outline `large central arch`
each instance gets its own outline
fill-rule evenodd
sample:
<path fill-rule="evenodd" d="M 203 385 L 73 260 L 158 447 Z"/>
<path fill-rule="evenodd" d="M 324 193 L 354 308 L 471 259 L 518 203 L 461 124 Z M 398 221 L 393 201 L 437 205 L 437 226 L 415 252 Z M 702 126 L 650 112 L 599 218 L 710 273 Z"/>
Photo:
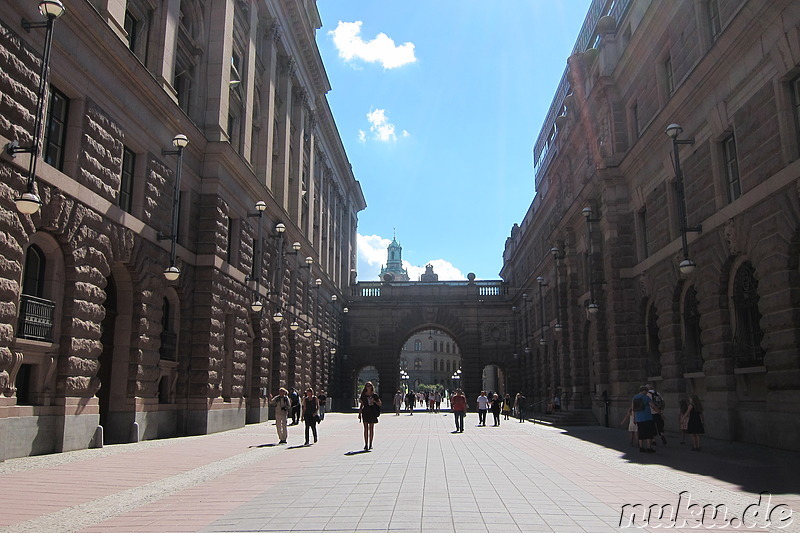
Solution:
<path fill-rule="evenodd" d="M 342 390 L 352 390 L 350 384 L 355 382 L 357 370 L 371 364 L 377 369 L 380 377 L 382 399 L 390 406 L 392 396 L 400 384 L 399 363 L 402 346 L 413 333 L 426 329 L 440 330 L 454 339 L 461 351 L 461 387 L 470 396 L 479 394 L 482 384 L 482 370 L 487 365 L 497 365 L 508 370 L 510 389 L 519 387 L 517 379 L 519 361 L 515 354 L 517 331 L 506 285 L 501 281 L 470 281 L 464 282 L 361 282 L 353 286 L 347 302 L 348 310 L 344 324 L 343 353 L 339 363 Z"/>

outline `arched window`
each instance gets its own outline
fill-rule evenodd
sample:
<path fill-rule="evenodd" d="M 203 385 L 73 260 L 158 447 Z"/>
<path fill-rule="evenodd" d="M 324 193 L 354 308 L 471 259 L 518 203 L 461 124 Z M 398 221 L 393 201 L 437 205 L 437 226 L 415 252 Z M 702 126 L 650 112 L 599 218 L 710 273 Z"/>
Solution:
<path fill-rule="evenodd" d="M 414 369 L 417 370 L 421 370 L 422 368 L 422 359 L 420 358 L 416 358 L 414 362 Z"/>
<path fill-rule="evenodd" d="M 434 372 L 438 371 L 438 361 L 437 359 L 433 359 L 433 370 Z"/>
<path fill-rule="evenodd" d="M 407 359 L 403 358 L 400 360 L 400 364 L 401 368 L 407 370 L 408 368 L 408 363 Z"/>
<path fill-rule="evenodd" d="M 762 366 L 764 362 L 764 351 L 760 345 L 764 335 L 760 326 L 761 314 L 758 308 L 759 297 L 758 290 L 758 282 L 755 276 L 755 271 L 750 263 L 746 262 L 740 266 L 735 275 L 733 289 L 734 331 L 733 344 L 736 367 L 745 367 Z"/>
<path fill-rule="evenodd" d="M 687 291 L 684 298 L 683 320 L 684 324 L 684 335 L 683 356 L 685 372 L 697 372 L 702 371 L 703 361 L 701 353 L 702 349 L 700 338 L 701 333 L 700 326 L 700 315 L 697 306 L 697 296 L 694 287 L 690 287 Z"/>
<path fill-rule="evenodd" d="M 45 275 L 46 260 L 44 254 L 38 246 L 32 244 L 27 249 L 23 279 L 22 293 L 26 295 L 42 298 L 43 294 Z"/>
<path fill-rule="evenodd" d="M 418 339 L 417 338 L 414 342 L 414 350 L 417 351 L 421 351 L 422 349 L 422 342 Z"/>
<path fill-rule="evenodd" d="M 446 344 L 446 353 L 450 353 L 450 344 L 448 341 Z"/>
<path fill-rule="evenodd" d="M 446 370 L 449 374 L 451 371 L 451 361 L 449 360 L 447 360 L 446 365 Z"/>

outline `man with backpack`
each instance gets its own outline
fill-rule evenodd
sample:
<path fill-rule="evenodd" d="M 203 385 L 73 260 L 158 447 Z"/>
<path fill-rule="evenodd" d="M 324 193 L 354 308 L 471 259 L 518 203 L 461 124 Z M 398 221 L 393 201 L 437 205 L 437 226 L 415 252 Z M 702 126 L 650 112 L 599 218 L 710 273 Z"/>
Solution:
<path fill-rule="evenodd" d="M 660 435 L 662 443 L 665 445 L 667 444 L 666 438 L 664 432 L 664 425 L 663 410 L 665 406 L 665 401 L 661 395 L 652 387 L 648 386 L 649 390 L 647 395 L 651 398 L 650 408 L 656 430 L 656 436 Z"/>
<path fill-rule="evenodd" d="M 647 386 L 641 386 L 638 394 L 633 397 L 631 408 L 633 412 L 638 431 L 638 437 L 640 452 L 652 453 L 656 451 L 652 447 L 652 443 L 653 437 L 657 434 L 650 407 L 652 401 L 649 395 Z"/>

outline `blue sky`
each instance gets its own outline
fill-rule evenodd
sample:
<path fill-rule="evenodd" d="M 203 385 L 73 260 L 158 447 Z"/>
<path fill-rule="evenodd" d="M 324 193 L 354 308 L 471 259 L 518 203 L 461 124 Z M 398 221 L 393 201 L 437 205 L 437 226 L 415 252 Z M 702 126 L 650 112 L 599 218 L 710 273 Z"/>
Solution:
<path fill-rule="evenodd" d="M 386 249 L 395 232 L 412 281 L 431 263 L 441 280 L 463 279 L 472 271 L 480 279 L 499 279 L 504 245 L 513 224 L 521 222 L 535 194 L 532 149 L 591 1 L 587 0 L 318 0 L 323 26 L 317 33 L 317 40 L 332 88 L 327 96 L 356 178 L 360 181 L 368 206 L 359 216 L 358 281 L 374 281 L 386 259 Z"/>

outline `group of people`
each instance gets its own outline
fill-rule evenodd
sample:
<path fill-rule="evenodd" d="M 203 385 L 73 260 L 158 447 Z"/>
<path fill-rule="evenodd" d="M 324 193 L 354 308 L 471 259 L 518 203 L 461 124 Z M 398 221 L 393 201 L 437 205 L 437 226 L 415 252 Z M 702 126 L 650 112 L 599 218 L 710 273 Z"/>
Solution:
<path fill-rule="evenodd" d="M 288 389 L 281 387 L 277 395 L 272 398 L 269 402 L 275 406 L 275 421 L 280 444 L 286 444 L 288 433 L 288 419 L 292 418 L 292 425 L 297 425 L 302 418 L 305 424 L 305 445 L 309 445 L 310 432 L 313 436 L 313 440 L 316 444 L 318 438 L 316 425 L 324 419 L 327 397 L 324 391 L 316 395 L 313 388 L 307 388 L 302 399 L 294 388 Z"/>
<path fill-rule="evenodd" d="M 481 391 L 476 401 L 479 420 L 478 426 L 486 426 L 486 420 L 488 412 L 492 412 L 494 422 L 493 427 L 500 426 L 501 412 L 507 421 L 512 413 L 519 418 L 519 422 L 524 422 L 524 410 L 526 398 L 521 393 L 517 393 L 513 401 L 508 393 L 501 399 L 499 394 L 491 392 L 487 395 L 486 391 Z M 457 389 L 450 400 L 455 422 L 455 433 L 460 433 L 464 431 L 464 420 L 469 406 L 466 397 L 461 389 Z"/>
<path fill-rule="evenodd" d="M 417 403 L 423 404 L 428 412 L 434 413 L 438 413 L 440 409 L 441 403 L 443 397 L 441 391 L 423 392 L 416 392 L 409 390 L 405 395 L 401 390 L 397 390 L 393 402 L 395 410 L 395 415 L 398 417 L 405 404 L 405 410 L 409 412 L 413 415 L 413 411 Z"/>
<path fill-rule="evenodd" d="M 310 439 L 312 435 L 314 444 L 318 441 L 317 424 L 324 420 L 327 401 L 327 397 L 324 391 L 316 395 L 313 388 L 307 388 L 301 400 L 294 388 L 288 389 L 281 387 L 277 395 L 270 400 L 271 404 L 275 406 L 275 423 L 280 444 L 286 444 L 288 435 L 288 418 L 293 418 L 292 425 L 297 425 L 301 418 L 305 424 L 305 446 L 310 445 Z M 374 424 L 379 421 L 381 401 L 380 397 L 376 394 L 372 383 L 367 381 L 361 394 L 358 418 L 364 427 L 364 450 L 372 449 L 374 433 Z"/>
<path fill-rule="evenodd" d="M 664 399 L 656 389 L 649 385 L 643 385 L 633 399 L 622 424 L 627 423 L 632 447 L 638 444 L 640 452 L 649 453 L 655 453 L 654 446 L 659 436 L 663 445 L 667 444 L 666 436 L 664 432 L 664 410 L 666 405 Z M 680 400 L 679 425 L 681 432 L 681 444 L 685 444 L 685 435 L 690 434 L 692 442 L 692 451 L 701 451 L 700 439 L 704 431 L 704 420 L 702 403 L 697 395 L 693 394 L 689 398 Z"/>

